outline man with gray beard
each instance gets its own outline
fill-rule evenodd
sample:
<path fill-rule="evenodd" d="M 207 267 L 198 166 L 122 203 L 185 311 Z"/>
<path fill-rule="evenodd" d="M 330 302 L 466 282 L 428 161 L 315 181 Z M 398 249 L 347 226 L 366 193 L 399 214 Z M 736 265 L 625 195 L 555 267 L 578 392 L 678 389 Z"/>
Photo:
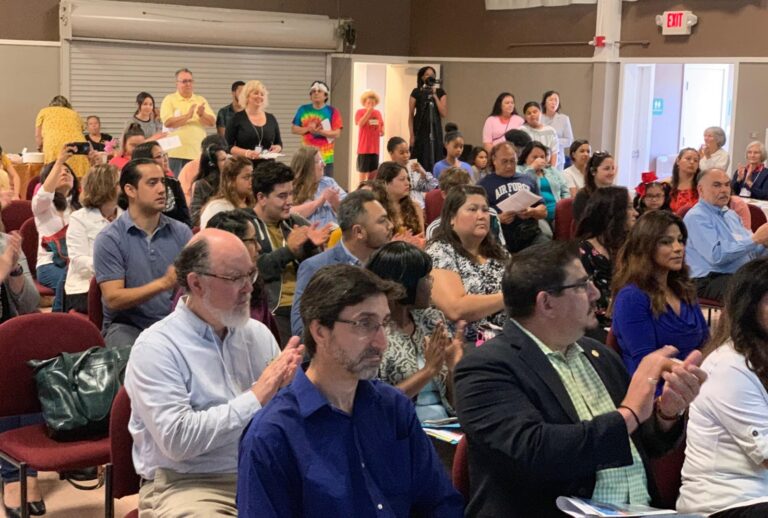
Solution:
<path fill-rule="evenodd" d="M 134 440 L 133 463 L 143 482 L 139 494 L 140 517 L 185 516 L 236 516 L 235 499 L 238 439 L 247 423 L 275 394 L 278 389 L 291 381 L 304 350 L 295 336 L 281 353 L 271 331 L 260 322 L 250 319 L 250 299 L 253 281 L 257 271 L 245 246 L 234 234 L 216 229 L 205 229 L 196 235 L 180 253 L 174 264 L 179 283 L 186 292 L 172 313 L 143 332 L 134 345 L 125 375 L 125 386 L 132 404 L 129 428 Z"/>

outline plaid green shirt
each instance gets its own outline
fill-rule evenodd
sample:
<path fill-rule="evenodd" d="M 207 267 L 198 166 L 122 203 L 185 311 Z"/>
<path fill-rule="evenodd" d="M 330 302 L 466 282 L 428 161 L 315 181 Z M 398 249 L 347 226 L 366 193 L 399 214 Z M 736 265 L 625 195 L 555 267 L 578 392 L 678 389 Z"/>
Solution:
<path fill-rule="evenodd" d="M 585 355 L 582 347 L 575 343 L 568 347 L 564 354 L 552 350 L 516 321 L 512 320 L 521 330 L 533 340 L 545 355 L 558 374 L 567 392 L 580 419 L 588 422 L 596 416 L 616 411 L 616 407 L 601 379 Z M 623 467 L 600 470 L 596 472 L 596 482 L 592 498 L 597 501 L 619 505 L 626 504 L 636 504 L 649 505 L 650 499 L 644 466 L 634 444 L 630 439 L 630 445 L 633 464 Z"/>

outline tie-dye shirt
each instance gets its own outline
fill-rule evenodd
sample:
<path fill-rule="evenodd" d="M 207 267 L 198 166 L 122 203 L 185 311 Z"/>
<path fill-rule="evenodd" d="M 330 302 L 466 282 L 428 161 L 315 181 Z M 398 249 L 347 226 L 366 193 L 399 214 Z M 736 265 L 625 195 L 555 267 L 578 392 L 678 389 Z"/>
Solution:
<path fill-rule="evenodd" d="M 327 119 L 330 123 L 330 129 L 334 130 L 341 129 L 343 125 L 340 112 L 335 108 L 326 104 L 321 108 L 316 110 L 311 103 L 299 107 L 293 120 L 293 125 L 303 127 L 308 126 L 311 121 L 316 120 L 320 122 Z M 318 148 L 325 164 L 332 164 L 334 161 L 334 139 L 330 140 L 326 137 L 309 133 L 302 135 L 302 145 Z"/>

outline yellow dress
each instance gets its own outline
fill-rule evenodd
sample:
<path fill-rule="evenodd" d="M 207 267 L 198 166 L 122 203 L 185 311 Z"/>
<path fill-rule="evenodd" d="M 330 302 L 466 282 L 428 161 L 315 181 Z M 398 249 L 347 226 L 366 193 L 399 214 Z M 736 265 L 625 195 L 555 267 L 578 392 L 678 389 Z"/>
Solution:
<path fill-rule="evenodd" d="M 48 163 L 56 160 L 64 145 L 73 142 L 86 142 L 83 130 L 83 121 L 75 110 L 63 107 L 51 106 L 41 109 L 36 118 L 35 127 L 40 127 L 43 140 L 44 163 Z M 74 155 L 67 162 L 79 179 L 85 175 L 89 167 L 88 158 L 84 155 Z"/>

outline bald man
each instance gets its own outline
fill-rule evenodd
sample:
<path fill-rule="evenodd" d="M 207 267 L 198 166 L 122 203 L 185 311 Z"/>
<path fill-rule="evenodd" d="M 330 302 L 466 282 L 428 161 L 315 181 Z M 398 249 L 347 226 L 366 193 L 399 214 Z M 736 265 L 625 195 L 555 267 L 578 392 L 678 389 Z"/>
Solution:
<path fill-rule="evenodd" d="M 233 234 L 217 229 L 204 229 L 184 247 L 174 264 L 179 283 L 186 292 L 172 313 L 143 332 L 135 343 L 125 376 L 125 386 L 133 406 L 129 427 L 134 440 L 133 459 L 136 471 L 142 478 L 139 509 L 141 518 L 172 516 L 237 516 L 235 501 L 238 441 L 243 429 L 257 411 L 271 399 L 280 387 L 290 382 L 304 350 L 295 337 L 281 353 L 268 327 L 250 317 L 250 296 L 257 271 L 244 244 Z"/>

